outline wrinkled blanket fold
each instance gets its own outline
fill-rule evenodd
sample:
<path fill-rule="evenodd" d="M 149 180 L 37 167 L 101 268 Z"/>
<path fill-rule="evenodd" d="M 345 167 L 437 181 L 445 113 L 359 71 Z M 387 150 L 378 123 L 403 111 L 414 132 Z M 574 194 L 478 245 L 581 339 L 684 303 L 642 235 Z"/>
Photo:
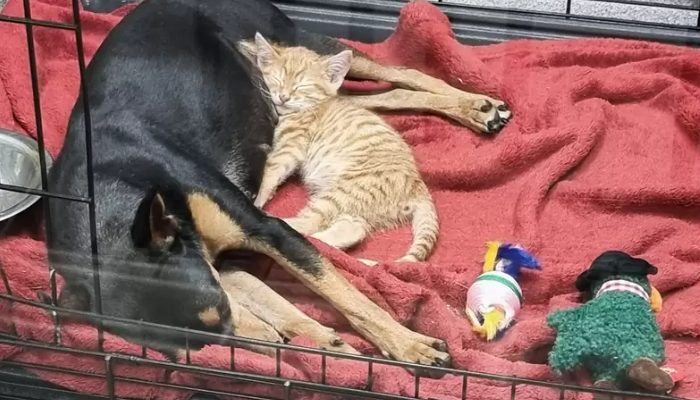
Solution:
<path fill-rule="evenodd" d="M 700 51 L 639 41 L 596 39 L 557 41 L 520 40 L 477 48 L 458 44 L 446 16 L 427 2 L 413 2 L 404 6 L 395 33 L 384 42 L 373 44 L 348 42 L 378 61 L 420 69 L 466 90 L 498 96 L 509 102 L 516 116 L 497 138 L 485 138 L 439 117 L 406 113 L 385 116 L 415 150 L 421 172 L 433 193 L 441 220 L 441 237 L 429 264 L 385 264 L 369 269 L 352 257 L 392 260 L 403 254 L 410 241 L 410 227 L 377 233 L 348 255 L 314 242 L 360 290 L 414 330 L 447 340 L 456 368 L 543 380 L 559 380 L 534 354 L 553 340 L 543 318 L 553 309 L 575 306 L 579 300 L 572 282 L 603 250 L 618 249 L 646 258 L 661 271 L 651 279 L 664 296 L 664 310 L 657 317 L 667 344 L 668 364 L 686 375 L 674 394 L 700 399 L 700 157 Z M 486 344 L 473 335 L 462 313 L 468 287 L 479 274 L 487 240 L 518 242 L 536 254 L 543 265 L 542 272 L 526 273 L 521 282 L 526 303 L 514 326 L 497 342 Z M 73 32 L 37 27 L 35 31 L 44 130 L 48 149 L 54 157 L 60 151 L 69 113 L 77 97 L 79 81 Z M 0 127 L 36 136 L 24 26 L 0 22 Z M 45 249 L 40 232 L 28 226 L 0 233 L 0 260 L 15 295 L 36 300 L 36 291 L 48 289 Z M 312 317 L 337 329 L 348 342 L 367 354 L 379 355 L 374 347 L 354 334 L 340 314 L 277 268 L 268 278 L 270 284 Z M 262 385 L 231 384 L 216 378 L 116 362 L 114 371 L 118 376 L 267 395 L 278 395 L 280 390 Z M 46 343 L 54 339 L 50 316 L 41 310 L 0 300 L 0 331 L 8 331 L 12 324 L 21 337 Z M 86 372 L 104 373 L 104 359 L 0 345 L 0 359 L 74 368 Z M 86 55 L 90 58 L 111 28 L 132 8 L 123 8 L 112 14 L 82 13 Z M 291 379 L 320 381 L 320 357 L 282 351 L 281 376 Z M 373 390 L 414 396 L 414 378 L 407 372 L 393 367 L 374 366 Z M 366 365 L 349 360 L 328 360 L 327 383 L 366 388 Z M 293 182 L 284 186 L 267 208 L 277 216 L 292 216 L 307 200 L 301 185 Z M 462 394 L 462 379 L 449 375 L 441 380 L 421 379 L 420 394 L 423 398 L 458 399 Z M 117 381 L 116 396 L 184 400 L 192 393 Z M 105 394 L 105 380 L 35 370 L 43 378 L 75 391 Z M 96 348 L 96 329 L 81 324 L 65 324 L 60 332 L 63 345 L 88 349 Z M 70 23 L 71 15 L 69 0 L 33 0 L 33 17 Z M 275 375 L 275 359 L 238 349 L 235 360 L 237 370 Z M 510 386 L 499 382 L 469 379 L 469 398 L 501 400 L 510 396 Z M 193 355 L 193 363 L 224 369 L 230 368 L 230 350 L 212 345 Z M 521 384 L 517 389 L 517 399 L 559 399 L 558 391 Z M 140 354 L 139 347 L 107 334 L 105 344 L 108 351 Z M 22 0 L 10 0 L 3 14 L 22 16 Z M 566 393 L 567 399 L 589 399 L 590 395 Z M 349 82 L 348 86 L 367 88 L 374 84 Z M 160 361 L 164 356 L 151 351 L 147 356 Z M 305 337 L 292 342 L 312 346 Z M 319 397 L 299 392 L 294 396 Z"/>

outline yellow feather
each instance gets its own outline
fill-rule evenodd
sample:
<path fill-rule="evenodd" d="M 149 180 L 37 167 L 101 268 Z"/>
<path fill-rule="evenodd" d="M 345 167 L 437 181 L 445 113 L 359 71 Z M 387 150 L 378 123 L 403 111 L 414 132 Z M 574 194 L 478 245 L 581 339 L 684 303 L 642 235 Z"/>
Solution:
<path fill-rule="evenodd" d="M 472 327 L 475 332 L 481 332 L 481 325 L 477 317 L 473 311 L 468 308 L 466 308 L 466 315 Z"/>
<path fill-rule="evenodd" d="M 658 313 L 662 311 L 662 305 L 663 301 L 659 291 L 653 286 L 651 288 L 650 304 L 653 312 Z"/>
<path fill-rule="evenodd" d="M 487 250 L 485 255 L 483 268 L 483 272 L 489 272 L 494 270 L 495 266 L 496 258 L 498 250 L 500 243 L 496 241 L 489 241 L 485 244 L 487 244 Z"/>
<path fill-rule="evenodd" d="M 505 319 L 505 313 L 499 308 L 494 307 L 483 315 L 483 331 L 482 336 L 485 336 L 486 340 L 489 341 L 493 340 L 498 332 L 498 327 L 501 322 Z"/>

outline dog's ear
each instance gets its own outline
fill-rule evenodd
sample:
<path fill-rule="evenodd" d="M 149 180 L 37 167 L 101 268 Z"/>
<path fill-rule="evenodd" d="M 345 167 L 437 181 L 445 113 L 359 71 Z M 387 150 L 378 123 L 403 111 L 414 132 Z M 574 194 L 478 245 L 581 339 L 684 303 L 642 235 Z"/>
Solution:
<path fill-rule="evenodd" d="M 148 248 L 154 251 L 159 252 L 167 250 L 172 245 L 176 238 L 179 228 L 179 224 L 178 219 L 170 209 L 166 203 L 165 196 L 157 190 L 146 196 L 137 210 L 135 219 L 131 231 L 133 240 L 136 247 L 143 248 Z"/>
<path fill-rule="evenodd" d="M 178 229 L 178 225 L 176 217 L 167 209 L 163 197 L 160 193 L 156 193 L 151 202 L 148 221 L 150 233 L 150 244 L 152 248 L 158 249 L 162 249 L 170 247 L 175 239 Z"/>
<path fill-rule="evenodd" d="M 340 53 L 328 58 L 326 62 L 326 73 L 331 84 L 336 90 L 339 89 L 351 67 L 353 55 L 351 50 L 345 50 Z"/>

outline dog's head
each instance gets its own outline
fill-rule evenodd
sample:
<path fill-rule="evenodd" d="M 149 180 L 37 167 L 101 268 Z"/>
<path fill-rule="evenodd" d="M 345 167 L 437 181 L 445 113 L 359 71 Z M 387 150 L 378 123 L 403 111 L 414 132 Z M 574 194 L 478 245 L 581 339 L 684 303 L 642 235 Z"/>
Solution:
<path fill-rule="evenodd" d="M 612 279 L 625 279 L 646 285 L 649 284 L 647 276 L 657 274 L 657 268 L 645 260 L 640 258 L 635 258 L 621 251 L 606 251 L 596 258 L 592 263 L 588 270 L 584 271 L 578 276 L 575 284 L 578 291 L 584 293 L 585 297 L 589 298 L 592 293 L 606 281 Z"/>
<path fill-rule="evenodd" d="M 102 313 L 109 316 L 227 335 L 233 328 L 229 301 L 219 282 L 218 272 L 214 269 L 213 260 L 195 223 L 194 211 L 187 195 L 179 190 L 163 189 L 154 189 L 143 198 L 136 211 L 130 233 L 100 247 L 111 250 L 100 256 L 100 289 Z M 150 327 L 146 324 L 133 324 L 105 321 L 104 325 L 106 329 L 116 334 L 170 354 L 185 348 L 186 344 L 194 350 L 216 340 L 191 335 L 185 336 L 172 331 Z M 85 273 L 85 263 L 83 259 L 83 269 L 78 279 L 67 279 L 58 301 L 60 307 L 87 311 L 96 311 L 96 306 L 93 276 Z"/>

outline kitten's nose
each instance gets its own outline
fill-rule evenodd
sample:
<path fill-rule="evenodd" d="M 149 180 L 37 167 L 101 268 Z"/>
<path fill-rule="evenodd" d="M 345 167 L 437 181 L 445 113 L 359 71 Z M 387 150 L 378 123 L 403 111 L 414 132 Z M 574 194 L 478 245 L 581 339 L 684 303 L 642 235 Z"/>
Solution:
<path fill-rule="evenodd" d="M 287 102 L 290 98 L 289 95 L 283 94 L 279 94 L 279 100 L 281 104 L 283 104 Z"/>

